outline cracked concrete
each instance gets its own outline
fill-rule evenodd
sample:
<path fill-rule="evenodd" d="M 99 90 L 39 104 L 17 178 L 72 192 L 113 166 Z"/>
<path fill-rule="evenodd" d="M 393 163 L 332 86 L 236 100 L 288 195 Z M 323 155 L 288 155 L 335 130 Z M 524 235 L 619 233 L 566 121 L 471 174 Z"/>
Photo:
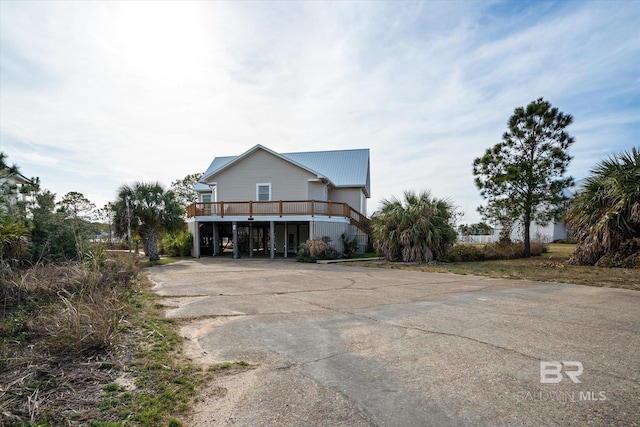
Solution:
<path fill-rule="evenodd" d="M 243 360 L 259 367 L 213 383 L 211 390 L 226 390 L 206 395 L 190 423 L 194 425 L 246 426 L 279 425 L 374 426 L 521 425 L 639 425 L 640 414 L 640 292 L 548 283 L 327 265 L 311 265 L 282 260 L 216 258 L 186 261 L 147 270 L 158 294 L 164 296 L 168 316 L 187 319 L 183 333 L 188 351 L 197 362 L 206 364 Z M 566 375 L 559 384 L 540 383 L 540 361 L 581 361 L 585 370 L 575 384 Z"/>

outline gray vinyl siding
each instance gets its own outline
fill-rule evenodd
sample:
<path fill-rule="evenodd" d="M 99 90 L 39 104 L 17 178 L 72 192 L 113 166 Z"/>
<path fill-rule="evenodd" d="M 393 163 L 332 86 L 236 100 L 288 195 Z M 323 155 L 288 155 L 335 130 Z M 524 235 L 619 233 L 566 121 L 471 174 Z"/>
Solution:
<path fill-rule="evenodd" d="M 341 236 L 344 232 L 349 238 L 356 238 L 358 241 L 358 253 L 363 253 L 366 251 L 368 240 L 368 236 L 356 227 L 347 223 L 314 221 L 313 227 L 314 237 L 321 238 L 327 236 L 331 238 L 331 244 L 335 246 L 340 253 L 344 250 L 342 242 Z"/>
<path fill-rule="evenodd" d="M 331 238 L 331 244 L 335 246 L 339 252 L 342 252 L 343 248 L 341 240 L 341 234 L 349 232 L 349 224 L 340 222 L 329 222 L 313 221 L 313 238 L 321 238 L 327 236 Z"/>
<path fill-rule="evenodd" d="M 368 240 L 369 238 L 367 234 L 353 225 L 349 225 L 347 234 L 350 239 L 357 238 L 358 242 L 358 253 L 361 254 L 365 253 L 368 245 Z"/>
<path fill-rule="evenodd" d="M 258 150 L 210 179 L 218 183 L 218 201 L 243 201 L 256 200 L 256 183 L 271 183 L 271 200 L 308 200 L 308 192 L 310 188 L 308 180 L 317 177 L 311 173 L 284 160 L 262 150 Z"/>
<path fill-rule="evenodd" d="M 356 210 L 360 211 L 362 207 L 361 208 L 361 204 L 362 190 L 359 188 L 334 188 L 329 191 L 329 200 L 333 202 L 339 202 L 346 203 Z M 366 214 L 366 212 L 362 212 L 360 213 Z"/>
<path fill-rule="evenodd" d="M 313 200 L 324 201 L 323 186 L 325 185 L 321 182 L 315 182 L 311 181 L 313 182 L 308 182 L 308 198 L 309 200 Z"/>

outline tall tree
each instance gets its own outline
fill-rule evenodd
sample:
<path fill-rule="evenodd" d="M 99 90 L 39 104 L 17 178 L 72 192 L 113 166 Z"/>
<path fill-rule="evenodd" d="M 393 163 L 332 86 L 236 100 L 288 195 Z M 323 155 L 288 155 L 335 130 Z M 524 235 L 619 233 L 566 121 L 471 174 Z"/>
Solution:
<path fill-rule="evenodd" d="M 127 232 L 128 225 L 130 222 L 132 231 L 136 231 L 142 240 L 145 252 L 151 261 L 159 259 L 158 247 L 159 234 L 164 231 L 174 231 L 183 228 L 182 211 L 181 207 L 172 191 L 167 191 L 158 183 L 146 183 L 138 182 L 131 185 L 124 185 L 119 190 L 117 199 L 113 205 L 114 219 L 116 233 L 123 237 Z"/>
<path fill-rule="evenodd" d="M 46 190 L 35 195 L 36 203 L 31 207 L 32 222 L 31 239 L 33 243 L 32 256 L 36 262 L 43 260 L 50 261 L 76 259 L 80 255 L 78 241 L 72 222 L 67 219 L 68 217 L 67 213 L 59 208 L 57 210 L 56 195 Z"/>
<path fill-rule="evenodd" d="M 404 202 L 394 198 L 388 200 L 383 200 L 381 210 L 372 217 L 372 230 L 376 248 L 388 259 L 393 261 L 414 262 L 427 262 L 440 258 L 445 254 L 447 249 L 456 239 L 456 234 L 453 228 L 454 208 L 449 201 L 432 197 L 429 191 L 425 191 L 418 194 L 411 191 L 404 191 Z"/>
<path fill-rule="evenodd" d="M 541 224 L 545 224 L 559 216 L 563 202 L 568 199 L 564 194 L 565 189 L 572 186 L 574 182 L 572 177 L 564 177 L 571 158 L 567 151 L 575 140 L 565 130 L 573 121 L 573 117 L 560 111 L 541 97 L 525 107 L 517 107 L 508 122 L 508 130 L 503 134 L 502 141 L 486 151 L 484 155 L 473 162 L 473 173 L 476 177 L 475 181 L 483 198 L 487 199 L 487 206 L 477 208 L 485 219 L 500 222 L 514 223 L 521 222 L 524 228 L 523 237 L 525 248 L 525 256 L 531 256 L 530 235 L 531 222 L 535 221 Z"/>
<path fill-rule="evenodd" d="M 112 229 L 113 223 L 112 219 L 113 215 L 113 202 L 108 202 L 100 209 L 98 209 L 97 214 L 100 220 L 108 225 L 109 238 L 108 239 L 109 243 L 112 243 Z"/>
<path fill-rule="evenodd" d="M 610 255 L 620 258 L 620 265 L 634 265 L 633 257 L 640 261 L 640 147 L 634 147 L 629 151 L 621 153 L 602 161 L 593 169 L 569 207 L 566 218 L 578 243 L 573 259 L 582 264 L 594 264 L 604 257 Z"/>
<path fill-rule="evenodd" d="M 97 227 L 93 226 L 92 222 L 95 218 L 96 214 L 95 210 L 96 206 L 81 193 L 77 192 L 68 192 L 58 204 L 60 212 L 64 215 L 66 220 L 70 223 L 75 238 L 78 251 L 78 257 L 82 258 L 85 248 L 86 243 L 88 243 L 91 234 L 97 232 Z"/>
<path fill-rule="evenodd" d="M 194 188 L 202 176 L 202 173 L 193 173 L 195 174 L 190 174 L 181 179 L 176 180 L 171 183 L 170 190 L 174 192 L 177 200 L 186 212 L 187 207 L 198 199 L 198 195 Z"/>

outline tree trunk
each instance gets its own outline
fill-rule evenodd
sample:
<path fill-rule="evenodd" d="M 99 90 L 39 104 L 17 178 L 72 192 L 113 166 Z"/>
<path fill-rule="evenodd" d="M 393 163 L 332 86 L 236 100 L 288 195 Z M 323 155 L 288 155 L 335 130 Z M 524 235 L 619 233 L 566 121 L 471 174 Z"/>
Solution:
<path fill-rule="evenodd" d="M 155 228 L 151 228 L 147 234 L 147 244 L 148 256 L 150 261 L 156 261 L 160 259 L 157 246 L 158 242 L 158 237 L 157 232 Z"/>
<path fill-rule="evenodd" d="M 531 222 L 531 214 L 530 207 L 525 209 L 524 222 L 524 257 L 528 258 L 531 257 L 530 232 Z"/>
<path fill-rule="evenodd" d="M 434 256 L 433 252 L 429 247 L 425 248 L 423 255 L 424 262 L 426 263 L 430 262 L 434 260 Z"/>

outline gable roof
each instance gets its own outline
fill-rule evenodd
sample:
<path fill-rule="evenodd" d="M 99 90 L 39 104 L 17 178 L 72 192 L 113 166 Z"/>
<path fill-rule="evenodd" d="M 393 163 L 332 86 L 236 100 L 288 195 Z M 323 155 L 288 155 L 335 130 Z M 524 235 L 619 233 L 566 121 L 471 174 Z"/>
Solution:
<path fill-rule="evenodd" d="M 24 185 L 25 184 L 33 184 L 33 181 L 21 173 L 20 172 L 14 173 L 6 173 L 5 171 L 1 171 L 3 172 L 0 172 L 0 180 L 5 181 L 9 180 L 16 184 Z"/>
<path fill-rule="evenodd" d="M 303 164 L 325 176 L 330 180 L 335 187 L 363 187 L 368 198 L 370 191 L 369 149 L 353 149 L 351 150 L 343 150 L 308 152 L 286 153 L 283 156 L 299 163 Z"/>
<path fill-rule="evenodd" d="M 206 191 L 210 189 L 205 182 L 210 178 L 233 165 L 257 150 L 261 149 L 286 161 L 304 169 L 316 175 L 320 178 L 325 178 L 335 187 L 361 187 L 368 198 L 370 194 L 370 178 L 369 149 L 336 150 L 330 151 L 303 152 L 285 153 L 279 154 L 261 145 L 257 145 L 239 156 L 216 157 L 211 164 L 195 188 L 196 191 Z"/>

